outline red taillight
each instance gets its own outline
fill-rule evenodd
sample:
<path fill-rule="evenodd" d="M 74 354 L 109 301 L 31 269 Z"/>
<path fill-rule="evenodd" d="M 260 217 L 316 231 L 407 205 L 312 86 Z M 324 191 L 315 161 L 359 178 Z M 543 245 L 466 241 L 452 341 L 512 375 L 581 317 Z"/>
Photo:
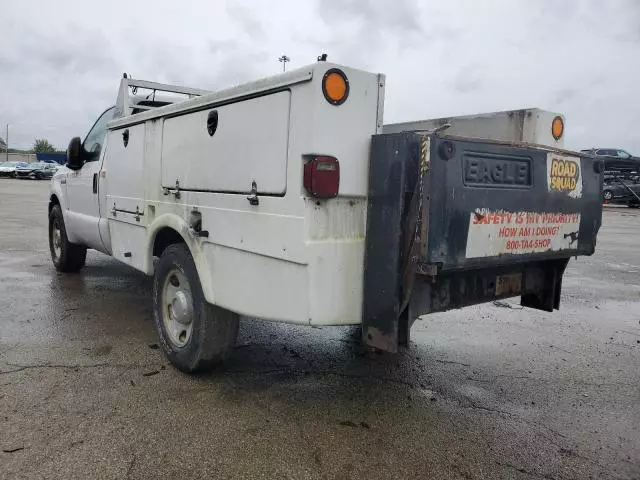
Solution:
<path fill-rule="evenodd" d="M 304 186 L 309 194 L 317 198 L 332 198 L 338 195 L 340 176 L 339 162 L 336 158 L 328 156 L 315 156 L 304 165 Z"/>

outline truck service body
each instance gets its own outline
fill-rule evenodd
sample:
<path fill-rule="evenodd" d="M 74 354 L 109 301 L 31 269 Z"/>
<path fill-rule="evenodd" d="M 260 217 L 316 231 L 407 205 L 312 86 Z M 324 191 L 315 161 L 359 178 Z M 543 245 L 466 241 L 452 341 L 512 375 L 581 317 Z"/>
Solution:
<path fill-rule="evenodd" d="M 314 65 L 216 93 L 122 78 L 116 106 L 103 113 L 82 143 L 77 137 L 70 142 L 68 163 L 52 179 L 50 203 L 50 246 L 57 269 L 74 272 L 83 266 L 86 247 L 97 250 L 154 277 L 154 315 L 164 351 L 179 369 L 190 371 L 207 368 L 225 358 L 236 339 L 238 315 L 309 325 L 362 325 L 364 342 L 390 352 L 408 342 L 410 325 L 418 315 L 521 294 L 523 305 L 550 310 L 559 306 L 560 282 L 569 256 L 593 254 L 600 219 L 601 164 L 593 157 L 560 149 L 562 138 L 541 134 L 560 116 L 535 110 L 523 114 L 529 138 L 471 138 L 463 132 L 434 131 L 444 122 L 394 125 L 383 127 L 384 76 L 323 62 Z M 177 102 L 156 93 L 187 96 Z M 137 88 L 151 92 L 147 96 L 136 95 Z"/>

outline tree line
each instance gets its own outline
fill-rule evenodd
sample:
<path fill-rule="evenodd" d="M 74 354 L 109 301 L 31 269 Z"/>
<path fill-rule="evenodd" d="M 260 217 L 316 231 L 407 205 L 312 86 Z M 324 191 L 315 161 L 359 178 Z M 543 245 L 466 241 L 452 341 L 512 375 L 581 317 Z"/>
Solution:
<path fill-rule="evenodd" d="M 9 153 L 52 153 L 58 151 L 47 139 L 35 139 L 34 143 L 32 148 L 28 150 L 15 149 L 9 148 Z M 5 152 L 7 148 L 6 141 L 0 136 L 0 152 Z"/>

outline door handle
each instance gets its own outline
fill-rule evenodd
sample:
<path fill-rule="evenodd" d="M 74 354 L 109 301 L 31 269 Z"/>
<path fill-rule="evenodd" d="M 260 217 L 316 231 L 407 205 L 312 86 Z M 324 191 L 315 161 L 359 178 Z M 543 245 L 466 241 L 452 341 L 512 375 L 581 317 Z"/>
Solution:
<path fill-rule="evenodd" d="M 97 194 L 98 186 L 98 173 L 94 173 L 93 176 L 93 193 L 96 194 Z"/>

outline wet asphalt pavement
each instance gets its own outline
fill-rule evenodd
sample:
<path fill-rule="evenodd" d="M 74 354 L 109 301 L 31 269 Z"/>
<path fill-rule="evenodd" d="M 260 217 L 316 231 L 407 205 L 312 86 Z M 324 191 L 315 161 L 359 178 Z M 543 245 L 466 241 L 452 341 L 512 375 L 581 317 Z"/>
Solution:
<path fill-rule="evenodd" d="M 47 182 L 0 180 L 0 478 L 141 478 L 380 479 L 403 478 L 460 479 L 640 479 L 640 214 L 627 208 L 606 209 L 596 256 L 571 261 L 566 277 L 560 313 L 551 314 L 519 308 L 516 298 L 508 302 L 513 308 L 491 304 L 429 316 L 413 325 L 411 349 L 396 356 L 367 353 L 358 345 L 356 328 L 312 328 L 243 320 L 237 350 L 223 370 L 192 378 L 173 369 L 157 348 L 151 309 L 151 279 L 94 251 L 89 253 L 86 268 L 78 275 L 58 275 L 49 261 L 46 224 Z"/>

